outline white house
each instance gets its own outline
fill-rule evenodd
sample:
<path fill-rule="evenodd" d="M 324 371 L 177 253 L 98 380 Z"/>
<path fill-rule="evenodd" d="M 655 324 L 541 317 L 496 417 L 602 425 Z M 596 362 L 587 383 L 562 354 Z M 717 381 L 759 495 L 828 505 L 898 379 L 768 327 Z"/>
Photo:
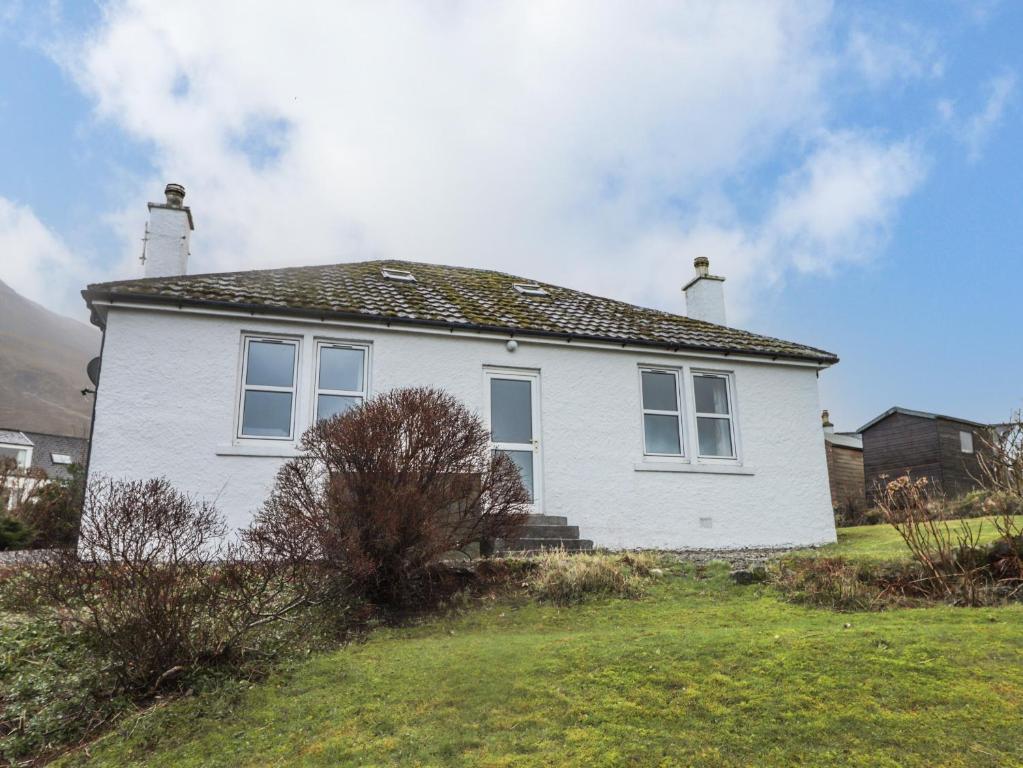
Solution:
<path fill-rule="evenodd" d="M 0 499 L 6 498 L 6 508 L 12 509 L 23 500 L 42 482 L 69 477 L 68 469 L 74 464 L 80 465 L 84 462 L 88 447 L 88 440 L 84 438 L 0 428 L 0 462 L 10 462 L 1 473 L 5 487 L 0 487 Z M 0 512 L 4 509 L 4 505 L 0 505 Z"/>
<path fill-rule="evenodd" d="M 168 184 L 166 204 L 151 204 L 143 279 L 90 285 L 83 294 L 103 335 L 102 370 L 95 407 L 89 475 L 142 478 L 163 475 L 181 490 L 216 499 L 234 526 L 244 526 L 268 493 L 279 465 L 296 453 L 296 441 L 313 422 L 394 387 L 425 385 L 443 388 L 480 413 L 491 428 L 495 449 L 507 451 L 519 466 L 538 514 L 564 518 L 598 546 L 675 548 L 804 545 L 835 540 L 819 412 L 817 375 L 838 360 L 832 353 L 724 326 L 723 278 L 710 275 L 707 259 L 696 259 L 697 275 L 683 288 L 690 316 L 670 314 L 494 271 L 391 260 L 229 273 L 186 275 L 192 219 L 181 187 Z"/>

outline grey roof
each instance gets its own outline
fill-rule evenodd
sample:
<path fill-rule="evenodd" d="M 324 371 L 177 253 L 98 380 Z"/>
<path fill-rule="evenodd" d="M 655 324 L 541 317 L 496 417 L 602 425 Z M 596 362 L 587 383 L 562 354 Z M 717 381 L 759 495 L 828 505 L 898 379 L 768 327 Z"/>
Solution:
<path fill-rule="evenodd" d="M 12 445 L 18 445 L 31 446 L 32 442 L 23 432 L 15 430 L 0 429 L 0 443 Z"/>
<path fill-rule="evenodd" d="M 896 406 L 889 409 L 868 422 L 857 431 L 861 433 L 877 424 L 881 421 L 896 413 L 927 419 L 940 419 L 969 425 L 985 429 L 989 428 L 991 425 L 986 424 L 966 419 L 928 412 L 913 410 Z"/>
<path fill-rule="evenodd" d="M 86 438 L 46 434 L 44 433 L 24 432 L 34 446 L 32 457 L 32 467 L 44 470 L 49 477 L 67 477 L 67 466 L 54 463 L 53 458 L 54 454 L 70 456 L 73 462 L 80 465 L 85 463 L 88 446 L 88 442 Z"/>
<path fill-rule="evenodd" d="M 832 444 L 859 450 L 863 450 L 862 435 L 851 433 L 836 433 L 825 434 L 825 439 Z"/>
<path fill-rule="evenodd" d="M 90 285 L 83 293 L 97 323 L 105 322 L 103 314 L 92 303 L 97 300 L 168 304 L 178 306 L 205 306 L 248 313 L 301 315 L 306 317 L 372 321 L 471 330 L 509 332 L 523 336 L 547 336 L 665 348 L 712 351 L 804 360 L 828 366 L 838 361 L 837 355 L 820 349 L 723 326 L 494 271 L 399 261 L 371 261 L 318 266 L 152 278 Z M 416 282 L 400 282 L 382 277 L 383 268 L 413 272 Z M 545 289 L 547 296 L 527 295 L 513 289 L 514 283 L 536 283 Z"/>

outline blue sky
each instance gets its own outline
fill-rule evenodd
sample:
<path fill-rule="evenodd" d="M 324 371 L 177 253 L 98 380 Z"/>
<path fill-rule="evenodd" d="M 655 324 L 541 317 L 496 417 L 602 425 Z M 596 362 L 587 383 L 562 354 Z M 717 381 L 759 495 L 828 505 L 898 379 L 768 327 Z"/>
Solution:
<path fill-rule="evenodd" d="M 251 4 L 245 17 L 200 3 L 5 3 L 0 0 L 0 278 L 50 308 L 85 319 L 77 292 L 85 282 L 135 276 L 147 200 L 159 199 L 164 181 L 184 183 L 197 220 L 191 267 L 195 272 L 388 257 L 497 268 L 679 312 L 694 255 L 710 256 L 714 271 L 727 276 L 728 312 L 735 325 L 835 350 L 843 362 L 821 375 L 822 400 L 840 429 L 853 429 L 892 404 L 994 421 L 1023 406 L 1023 362 L 1017 294 L 1023 281 L 1023 4 L 1009 2 L 841 3 L 814 2 L 624 4 L 331 4 L 283 13 L 278 4 Z"/>

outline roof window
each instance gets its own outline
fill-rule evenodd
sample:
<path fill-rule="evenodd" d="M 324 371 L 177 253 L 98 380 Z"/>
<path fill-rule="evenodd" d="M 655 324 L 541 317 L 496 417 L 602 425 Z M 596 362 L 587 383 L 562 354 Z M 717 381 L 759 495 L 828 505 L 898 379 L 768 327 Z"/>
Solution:
<path fill-rule="evenodd" d="M 71 465 L 73 461 L 70 455 L 58 453 L 51 453 L 51 460 L 54 465 Z"/>
<path fill-rule="evenodd" d="M 538 296 L 544 296 L 548 295 L 547 291 L 542 287 L 534 283 L 514 283 L 513 287 L 517 292 L 525 295 Z"/>
<path fill-rule="evenodd" d="M 386 268 L 382 268 L 381 271 L 382 276 L 386 279 L 402 282 L 417 282 L 415 277 L 411 272 L 404 270 Z"/>

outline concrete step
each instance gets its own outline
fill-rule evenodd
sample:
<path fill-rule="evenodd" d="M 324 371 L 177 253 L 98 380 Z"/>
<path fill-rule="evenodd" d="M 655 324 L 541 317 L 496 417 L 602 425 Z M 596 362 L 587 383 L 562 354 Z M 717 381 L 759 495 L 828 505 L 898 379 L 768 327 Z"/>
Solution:
<path fill-rule="evenodd" d="M 526 526 L 567 526 L 569 523 L 569 518 L 560 516 L 556 514 L 526 514 Z"/>
<path fill-rule="evenodd" d="M 574 538 L 568 539 L 546 538 L 525 538 L 503 543 L 498 547 L 498 552 L 513 552 L 517 553 L 536 552 L 544 550 L 561 548 L 567 551 L 587 551 L 593 549 L 593 541 Z"/>
<path fill-rule="evenodd" d="M 536 538 L 579 539 L 579 526 L 548 524 L 527 524 L 522 530 L 519 537 L 531 539 Z"/>

